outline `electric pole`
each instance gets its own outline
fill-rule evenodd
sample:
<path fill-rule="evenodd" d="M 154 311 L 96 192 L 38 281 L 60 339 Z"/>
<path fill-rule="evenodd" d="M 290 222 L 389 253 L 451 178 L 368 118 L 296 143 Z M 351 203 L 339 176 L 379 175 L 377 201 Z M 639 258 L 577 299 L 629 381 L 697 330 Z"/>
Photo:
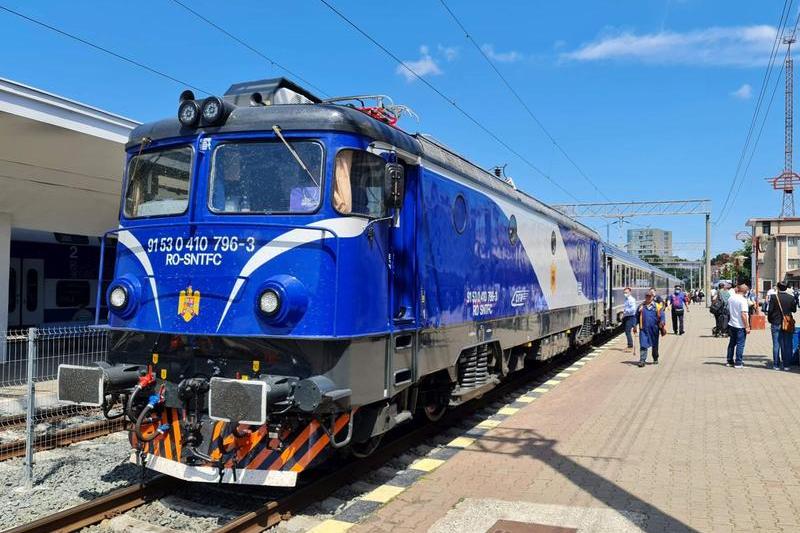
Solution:
<path fill-rule="evenodd" d="M 768 179 L 775 190 L 783 190 L 780 218 L 795 217 L 795 207 L 793 193 L 795 184 L 800 183 L 800 176 L 793 171 L 793 62 L 791 54 L 791 47 L 796 41 L 794 34 L 784 38 L 782 42 L 788 46 L 785 63 L 785 156 L 783 172 L 779 176 Z"/>

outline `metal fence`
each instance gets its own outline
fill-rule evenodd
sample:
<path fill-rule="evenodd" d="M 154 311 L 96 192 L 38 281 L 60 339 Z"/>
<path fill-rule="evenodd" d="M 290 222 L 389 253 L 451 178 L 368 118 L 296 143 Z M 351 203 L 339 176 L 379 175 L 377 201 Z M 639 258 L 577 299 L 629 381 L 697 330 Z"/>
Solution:
<path fill-rule="evenodd" d="M 33 482 L 34 453 L 101 435 L 120 428 L 121 420 L 107 421 L 100 408 L 64 404 L 57 400 L 57 373 L 59 364 L 84 365 L 106 360 L 108 337 L 106 328 L 91 326 L 31 329 L 4 332 L 0 331 L 0 420 L 0 460 L 23 456 L 23 482 L 30 487 Z"/>

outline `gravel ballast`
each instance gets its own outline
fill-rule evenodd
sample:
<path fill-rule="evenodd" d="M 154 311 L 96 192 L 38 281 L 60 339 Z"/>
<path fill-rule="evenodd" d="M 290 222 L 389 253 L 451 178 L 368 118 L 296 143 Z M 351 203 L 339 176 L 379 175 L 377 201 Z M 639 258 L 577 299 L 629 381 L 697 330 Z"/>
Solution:
<path fill-rule="evenodd" d="M 34 486 L 28 490 L 23 485 L 23 458 L 11 459 L 0 463 L 0 499 L 4 511 L 0 515 L 0 529 L 5 529 L 31 521 L 51 513 L 91 500 L 114 489 L 122 487 L 140 479 L 140 468 L 128 462 L 130 447 L 126 432 L 118 432 L 111 435 L 61 448 L 36 453 L 34 457 Z"/>

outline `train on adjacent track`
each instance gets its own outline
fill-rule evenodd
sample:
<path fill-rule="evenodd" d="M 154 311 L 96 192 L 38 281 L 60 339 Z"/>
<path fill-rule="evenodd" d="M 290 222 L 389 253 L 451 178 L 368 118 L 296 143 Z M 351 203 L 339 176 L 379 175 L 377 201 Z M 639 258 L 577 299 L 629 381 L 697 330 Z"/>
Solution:
<path fill-rule="evenodd" d="M 188 90 L 181 95 L 177 117 L 138 126 L 130 136 L 118 227 L 105 236 L 116 239 L 116 265 L 107 293 L 110 334 L 108 361 L 85 367 L 60 366 L 58 390 L 61 400 L 106 407 L 120 401 L 131 424 L 132 459 L 151 469 L 188 480 L 293 487 L 299 473 L 309 470 L 338 449 L 361 457 L 374 452 L 385 432 L 416 417 L 438 420 L 448 409 L 482 395 L 531 361 L 546 359 L 587 342 L 620 322 L 623 287 L 668 289 L 672 277 L 603 241 L 597 233 L 476 165 L 428 136 L 403 132 L 395 124 L 400 109 L 384 98 L 352 97 L 324 101 L 284 78 L 235 84 L 222 96 L 197 100 Z"/>

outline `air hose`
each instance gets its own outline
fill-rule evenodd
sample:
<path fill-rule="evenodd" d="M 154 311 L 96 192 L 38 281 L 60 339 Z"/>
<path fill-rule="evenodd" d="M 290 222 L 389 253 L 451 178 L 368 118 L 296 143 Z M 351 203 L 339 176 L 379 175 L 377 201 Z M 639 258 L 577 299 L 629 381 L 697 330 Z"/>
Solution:
<path fill-rule="evenodd" d="M 138 439 L 143 442 L 151 442 L 158 436 L 169 430 L 169 424 L 161 424 L 149 437 L 142 434 L 142 425 L 145 419 L 163 400 L 161 394 L 154 394 L 150 396 L 147 404 L 139 414 L 135 421 L 134 430 Z"/>
<path fill-rule="evenodd" d="M 134 402 L 137 395 L 141 390 L 141 385 L 137 384 L 134 388 L 128 399 L 126 408 L 126 412 L 131 422 L 136 423 L 138 416 L 134 413 L 133 408 Z"/>

